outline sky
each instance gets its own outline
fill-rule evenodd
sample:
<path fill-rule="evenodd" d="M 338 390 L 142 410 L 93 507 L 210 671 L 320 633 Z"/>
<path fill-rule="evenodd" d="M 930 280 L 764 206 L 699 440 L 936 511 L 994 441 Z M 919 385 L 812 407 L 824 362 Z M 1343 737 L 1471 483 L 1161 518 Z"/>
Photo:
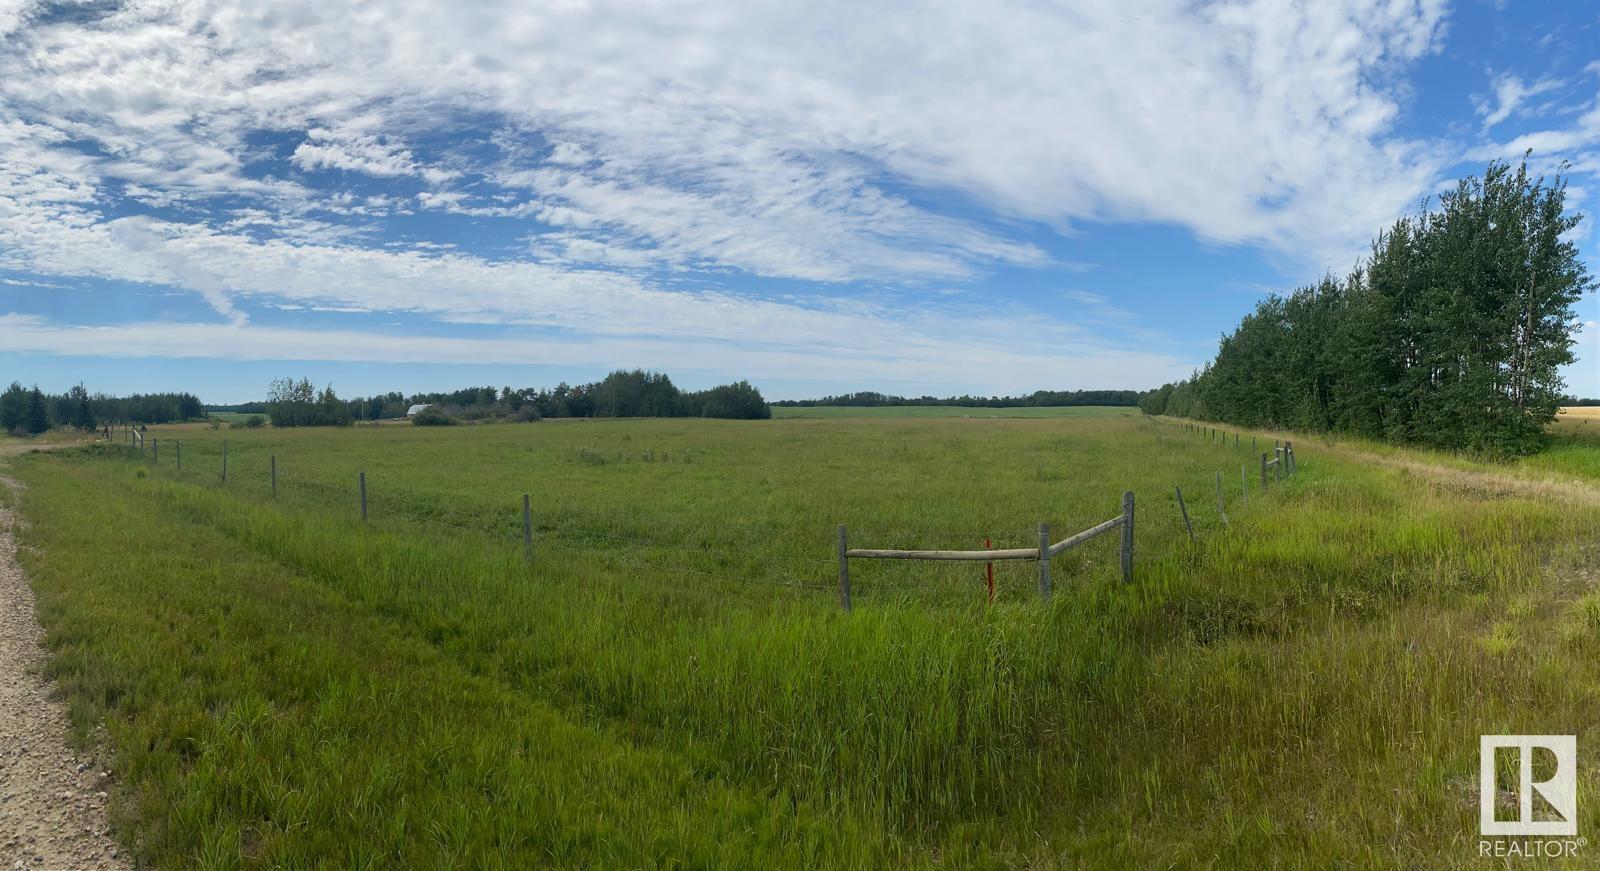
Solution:
<path fill-rule="evenodd" d="M 216 404 L 252 400 L 283 375 L 333 384 L 341 395 L 593 381 L 616 367 L 667 371 L 685 389 L 749 378 L 772 400 L 862 390 L 939 395 L 1150 387 L 1188 375 L 1261 298 L 1356 266 L 1376 232 L 1489 161 L 1534 150 L 1533 165 L 1550 174 L 1566 161 L 1571 208 L 1600 216 L 1600 8 L 1588 3 L 1323 0 L 1316 2 L 765 2 L 457 2 L 0 0 L 0 381 L 118 393 L 187 389 Z M 1592 294 L 1579 305 L 1578 362 L 1564 372 L 1573 393 L 1600 397 L 1600 311 Z M 1600 239 L 1590 218 L 1572 233 L 1593 272 Z"/>

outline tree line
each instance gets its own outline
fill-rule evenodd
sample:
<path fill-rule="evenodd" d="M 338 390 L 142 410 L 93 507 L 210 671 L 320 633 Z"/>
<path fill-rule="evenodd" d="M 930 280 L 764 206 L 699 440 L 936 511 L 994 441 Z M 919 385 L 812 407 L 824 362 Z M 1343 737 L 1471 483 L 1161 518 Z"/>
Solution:
<path fill-rule="evenodd" d="M 330 385 L 319 391 L 308 379 L 281 378 L 270 385 L 266 402 L 210 407 L 214 410 L 265 415 L 276 426 L 335 426 L 402 417 L 415 405 L 431 406 L 426 423 L 490 420 L 532 421 L 547 418 L 580 417 L 697 417 L 735 419 L 768 419 L 771 409 L 758 390 L 745 380 L 700 391 L 681 391 L 666 374 L 634 370 L 617 370 L 596 382 L 578 385 L 562 383 L 553 388 L 470 387 L 455 391 L 405 394 L 397 392 L 341 400 Z"/>
<path fill-rule="evenodd" d="M 1372 242 L 1370 254 L 1344 279 L 1329 276 L 1285 296 L 1270 296 L 1221 340 L 1215 358 L 1190 378 L 1140 395 L 1142 410 L 1257 427 L 1345 433 L 1389 442 L 1502 455 L 1525 454 L 1543 447 L 1546 428 L 1566 399 L 1558 368 L 1574 361 L 1575 303 L 1595 286 L 1569 234 L 1582 217 L 1566 212 L 1564 167 L 1552 180 L 1529 176 L 1526 154 L 1517 167 L 1498 161 L 1439 197 L 1437 208 L 1401 218 Z"/>
<path fill-rule="evenodd" d="M 57 427 L 94 430 L 103 422 L 150 424 L 179 422 L 203 418 L 205 413 L 198 397 L 187 393 L 137 394 L 125 397 L 91 394 L 80 384 L 61 394 L 47 394 L 37 387 L 25 388 L 18 382 L 12 382 L 0 396 L 0 431 L 22 434 L 38 434 Z"/>
<path fill-rule="evenodd" d="M 772 405 L 782 407 L 848 406 L 857 407 L 920 406 L 989 407 L 1136 406 L 1142 394 L 1133 390 L 1096 390 L 1054 391 L 1040 390 L 1024 396 L 974 396 L 966 395 L 941 398 L 931 396 L 907 397 L 870 391 L 826 396 L 816 399 L 774 401 Z"/>

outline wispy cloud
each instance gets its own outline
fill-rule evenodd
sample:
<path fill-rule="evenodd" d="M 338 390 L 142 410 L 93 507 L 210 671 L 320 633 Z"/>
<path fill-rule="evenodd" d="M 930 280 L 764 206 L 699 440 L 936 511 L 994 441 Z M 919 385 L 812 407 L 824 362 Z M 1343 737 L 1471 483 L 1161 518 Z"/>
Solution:
<path fill-rule="evenodd" d="M 1431 188 L 1457 149 L 1395 133 L 1407 65 L 1437 49 L 1445 14 L 1442 0 L 1347 0 L 1299 5 L 1267 0 L 1201 5 L 1175 0 L 1056 7 L 1025 2 L 892 8 L 841 2 L 647 5 L 387 2 L 382 12 L 339 0 L 130 0 L 89 21 L 59 21 L 32 4 L 0 1 L 0 268 L 36 273 L 189 288 L 239 335 L 267 335 L 243 320 L 251 305 L 407 313 L 444 323 L 515 324 L 562 331 L 597 348 L 649 338 L 689 354 L 756 336 L 783 354 L 871 347 L 878 352 L 840 356 L 867 372 L 914 360 L 936 372 L 972 352 L 1012 361 L 1005 342 L 973 344 L 945 326 L 963 322 L 962 296 L 931 289 L 978 288 L 996 271 L 1082 268 L 1053 258 L 1039 240 L 1089 222 L 1153 222 L 1184 227 L 1207 241 L 1263 246 L 1321 267 L 1350 260 L 1370 233 Z M 882 288 L 925 289 L 934 310 L 913 315 L 869 301 Z M 32 347 L 73 340 L 70 326 L 11 326 Z M 1056 327 L 1100 357 L 1122 353 L 1105 338 L 1089 341 L 1063 319 Z M 1510 113 L 1542 84 L 1502 93 L 1486 117 Z M 1077 300 L 1109 320 L 1121 309 L 1105 296 Z M 387 354 L 378 339 L 349 345 Z"/>
<path fill-rule="evenodd" d="M 292 154 L 291 161 L 300 168 L 310 170 L 325 168 L 357 172 L 380 177 L 418 176 L 433 184 L 440 184 L 456 177 L 458 173 L 433 167 L 419 166 L 409 150 L 381 136 L 347 129 L 339 131 L 313 127 Z"/>
<path fill-rule="evenodd" d="M 60 324 L 34 316 L 0 315 L 0 346 L 16 352 L 129 358 L 322 361 L 465 364 L 605 366 L 621 358 L 652 368 L 744 373 L 751 378 L 785 379 L 804 371 L 808 377 L 848 383 L 868 367 L 878 383 L 911 385 L 930 390 L 1034 390 L 1041 384 L 1088 383 L 1111 388 L 1140 388 L 1185 374 L 1192 363 L 1165 354 L 1062 344 L 1005 350 L 960 343 L 904 341 L 832 349 L 829 353 L 745 342 L 685 344 L 653 337 L 581 339 L 560 336 L 465 338 L 378 331 L 289 329 L 241 324 L 142 322 L 109 327 L 85 327 Z"/>
<path fill-rule="evenodd" d="M 1542 79 L 1531 84 L 1526 83 L 1519 77 L 1509 74 L 1502 74 L 1495 79 L 1492 87 L 1493 93 L 1492 98 L 1479 98 L 1477 102 L 1477 113 L 1483 116 L 1482 127 L 1486 131 L 1508 119 L 1531 98 L 1560 89 L 1564 83 L 1553 79 Z"/>

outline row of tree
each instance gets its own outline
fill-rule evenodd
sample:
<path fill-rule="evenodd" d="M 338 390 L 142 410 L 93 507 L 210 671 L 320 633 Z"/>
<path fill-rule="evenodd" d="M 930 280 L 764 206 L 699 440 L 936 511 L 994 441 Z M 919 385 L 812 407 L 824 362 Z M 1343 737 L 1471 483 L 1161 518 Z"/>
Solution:
<path fill-rule="evenodd" d="M 31 435 L 45 432 L 53 426 L 47 396 L 36 386 L 28 390 L 16 381 L 0 396 L 0 431 Z"/>
<path fill-rule="evenodd" d="M 681 391 L 665 374 L 634 370 L 618 370 L 597 382 L 574 386 L 563 383 L 554 388 L 524 389 L 476 387 L 447 392 L 405 394 L 394 392 L 347 400 L 339 399 L 330 385 L 320 391 L 307 379 L 281 379 L 271 383 L 266 402 L 216 407 L 212 410 L 265 414 L 275 426 L 341 426 L 356 421 L 400 418 L 414 405 L 431 405 L 435 414 L 461 420 L 509 419 L 522 421 L 566 417 L 699 417 L 737 419 L 765 419 L 771 416 L 770 408 L 757 389 L 744 380 L 699 391 Z"/>
<path fill-rule="evenodd" d="M 198 397 L 185 393 L 139 394 L 126 397 L 91 394 L 80 384 L 57 396 L 45 393 L 37 387 L 27 388 L 13 381 L 0 397 L 0 431 L 36 434 L 60 426 L 92 431 L 102 422 L 153 424 L 177 422 L 202 418 L 205 413 Z"/>
<path fill-rule="evenodd" d="M 1496 454 L 1526 454 L 1542 447 L 1546 427 L 1566 399 L 1558 368 L 1574 360 L 1575 304 L 1594 285 L 1569 234 L 1581 218 L 1565 210 L 1565 178 L 1529 177 L 1526 155 L 1519 167 L 1497 162 L 1440 197 L 1437 209 L 1402 218 L 1373 242 L 1370 256 L 1344 279 L 1330 277 L 1288 295 L 1267 298 L 1221 341 L 1214 360 L 1191 378 L 1141 395 L 1143 410 L 1245 425 L 1347 433 L 1393 442 Z"/>
<path fill-rule="evenodd" d="M 847 406 L 860 407 L 903 406 L 1016 407 L 1119 406 L 1134 406 L 1139 403 L 1140 392 L 1131 390 L 1098 390 L 1052 391 L 1041 390 L 1024 396 L 963 396 L 940 398 L 931 396 L 907 397 L 870 391 L 828 396 L 816 399 L 775 401 L 772 405 L 784 407 Z"/>
<path fill-rule="evenodd" d="M 339 399 L 330 384 L 319 392 L 309 379 L 302 378 L 298 382 L 291 378 L 274 380 L 269 386 L 266 406 L 269 417 L 274 427 L 321 426 L 347 426 L 354 421 L 349 404 Z"/>

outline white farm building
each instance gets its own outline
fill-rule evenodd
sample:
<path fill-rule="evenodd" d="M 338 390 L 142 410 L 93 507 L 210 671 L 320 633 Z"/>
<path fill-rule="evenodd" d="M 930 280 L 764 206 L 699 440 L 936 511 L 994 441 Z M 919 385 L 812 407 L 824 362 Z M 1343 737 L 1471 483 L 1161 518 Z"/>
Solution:
<path fill-rule="evenodd" d="M 410 407 L 405 414 L 408 419 L 413 417 L 430 407 L 430 404 L 416 404 L 411 406 Z"/>

